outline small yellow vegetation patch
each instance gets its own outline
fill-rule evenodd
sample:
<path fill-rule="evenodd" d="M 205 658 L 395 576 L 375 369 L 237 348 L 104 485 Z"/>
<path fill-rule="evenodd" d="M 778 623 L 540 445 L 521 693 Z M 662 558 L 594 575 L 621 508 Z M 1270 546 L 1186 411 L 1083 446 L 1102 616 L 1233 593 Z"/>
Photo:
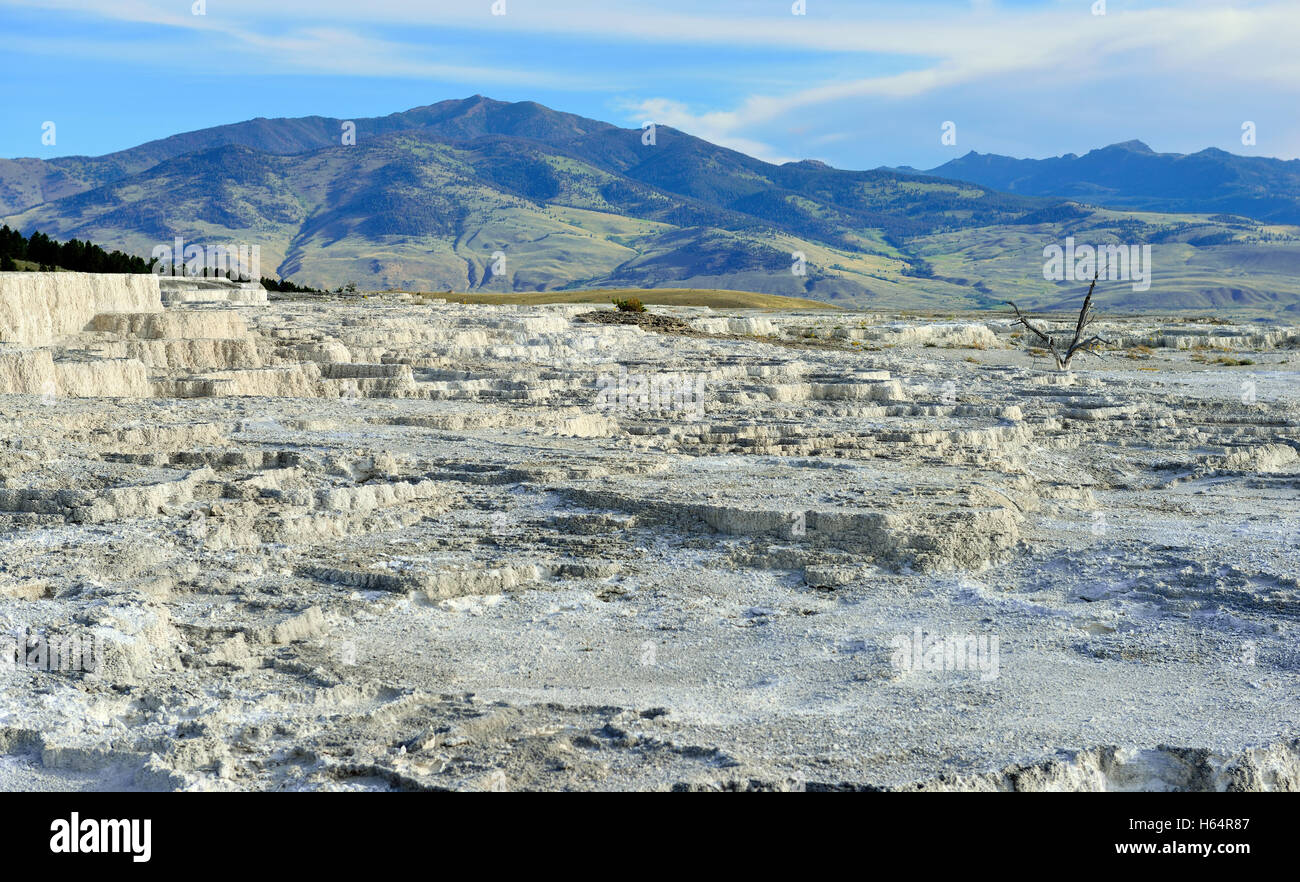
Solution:
<path fill-rule="evenodd" d="M 612 299 L 639 299 L 645 306 L 704 306 L 720 309 L 817 310 L 841 310 L 841 307 L 815 300 L 762 293 L 716 289 L 599 289 L 584 291 L 560 291 L 493 293 L 422 292 L 417 295 L 423 299 L 437 298 L 456 303 L 498 305 L 609 304 Z"/>

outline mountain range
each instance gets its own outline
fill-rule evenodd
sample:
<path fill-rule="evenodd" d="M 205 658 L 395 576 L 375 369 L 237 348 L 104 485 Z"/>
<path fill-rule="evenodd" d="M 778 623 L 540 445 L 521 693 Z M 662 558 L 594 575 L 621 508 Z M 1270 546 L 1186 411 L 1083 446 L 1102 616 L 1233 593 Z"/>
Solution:
<path fill-rule="evenodd" d="M 1038 160 L 972 152 L 928 171 L 927 175 L 965 180 L 1005 192 L 1062 199 L 1070 199 L 1112 207 L 1151 211 L 1228 213 L 1281 224 L 1300 224 L 1300 161 L 1238 155 L 1212 147 L 1193 154 L 1157 153 L 1141 141 L 1132 140 L 1088 152 L 1082 156 L 1073 154 Z"/>
<path fill-rule="evenodd" d="M 438 291 L 496 291 L 607 287 L 727 288 L 801 296 L 850 305 L 953 309 L 1000 305 L 1008 296 L 1043 306 L 1078 299 L 1078 284 L 1043 279 L 1043 247 L 1069 236 L 1094 243 L 1154 243 L 1155 282 L 1146 293 L 1111 284 L 1098 301 L 1133 308 L 1300 308 L 1300 218 L 1294 213 L 1300 164 L 1206 152 L 1187 157 L 1152 153 L 1134 142 L 1059 160 L 1020 160 L 971 154 L 924 173 L 910 169 L 840 170 L 815 161 L 770 164 L 663 125 L 649 133 L 564 113 L 530 102 L 506 103 L 475 95 L 370 119 L 258 119 L 177 135 L 100 157 L 0 160 L 0 221 L 23 231 L 84 239 L 147 257 L 158 244 L 242 242 L 260 246 L 263 273 L 330 287 L 351 281 L 367 288 Z"/>

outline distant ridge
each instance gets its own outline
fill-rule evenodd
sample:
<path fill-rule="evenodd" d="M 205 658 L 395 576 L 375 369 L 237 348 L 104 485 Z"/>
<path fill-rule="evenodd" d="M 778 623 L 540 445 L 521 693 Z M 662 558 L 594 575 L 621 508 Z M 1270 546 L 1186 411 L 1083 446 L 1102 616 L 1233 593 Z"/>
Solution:
<path fill-rule="evenodd" d="M 972 153 L 937 170 L 841 170 L 812 159 L 773 165 L 664 125 L 643 132 L 525 102 L 510 103 L 476 95 L 369 118 L 258 119 L 175 135 L 101 157 L 0 160 L 0 223 L 66 240 L 82 238 L 146 258 L 161 243 L 244 243 L 260 248 L 261 273 L 316 287 L 497 293 L 614 288 L 741 290 L 847 305 L 930 309 L 1001 308 L 1007 298 L 1029 308 L 1078 296 L 1077 286 L 1043 277 L 1043 247 L 1065 240 L 1188 245 L 1163 251 L 1149 292 L 1109 285 L 1097 302 L 1136 308 L 1247 308 L 1276 311 L 1300 304 L 1300 231 L 1262 225 L 1250 216 L 1289 217 L 1295 207 L 1294 164 L 1210 151 L 1186 157 L 1156 153 L 1139 141 L 1054 160 L 1015 160 Z M 1172 209 L 1194 214 L 1134 215 L 1124 207 Z"/>
<path fill-rule="evenodd" d="M 1300 224 L 1300 161 L 1238 155 L 1211 147 L 1193 154 L 1158 153 L 1138 139 L 1101 147 L 1082 156 L 1073 154 L 1038 160 L 972 152 L 922 173 L 968 181 L 1003 191 L 1030 196 L 1079 200 L 1108 207 L 1160 211 L 1235 214 L 1275 223 Z"/>

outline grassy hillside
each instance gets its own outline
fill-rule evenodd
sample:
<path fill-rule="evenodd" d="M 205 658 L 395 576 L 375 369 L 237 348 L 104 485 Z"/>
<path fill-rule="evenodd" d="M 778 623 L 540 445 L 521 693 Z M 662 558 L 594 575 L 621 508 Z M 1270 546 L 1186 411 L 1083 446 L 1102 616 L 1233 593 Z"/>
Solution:
<path fill-rule="evenodd" d="M 834 309 L 839 308 L 820 301 L 752 292 L 724 290 L 664 289 L 600 289 L 595 290 L 503 293 L 446 293 L 426 292 L 428 297 L 443 298 L 451 302 L 495 305 L 594 304 L 609 305 L 614 297 L 625 299 L 635 297 L 648 306 L 702 306 L 720 309 L 754 309 L 777 310 Z"/>
<path fill-rule="evenodd" d="M 1078 305 L 1087 287 L 1083 282 L 1044 280 L 1042 247 L 1072 235 L 1080 244 L 1147 243 L 1151 245 L 1151 283 L 1148 291 L 1135 291 L 1129 281 L 1104 281 L 1097 287 L 1097 305 L 1133 311 L 1162 310 L 1250 309 L 1271 312 L 1297 311 L 1300 306 L 1300 228 L 1250 223 L 1229 224 L 1212 216 L 1090 210 L 1078 218 L 1053 224 L 999 226 L 919 238 L 911 244 L 933 269 L 935 279 L 946 279 L 974 291 L 982 306 L 1000 307 L 1007 298 L 1033 308 Z M 1222 237 L 1218 245 L 1192 243 Z"/>
<path fill-rule="evenodd" d="M 1284 310 L 1300 306 L 1300 228 L 1226 215 L 1124 211 L 998 192 L 985 186 L 896 171 L 843 171 L 816 162 L 766 163 L 662 126 L 653 145 L 643 144 L 641 133 L 531 104 L 507 104 L 477 97 L 358 122 L 356 146 L 338 144 L 333 119 L 259 120 L 177 136 L 107 157 L 0 162 L 0 190 L 27 206 L 0 221 L 58 236 L 84 238 L 142 256 L 179 235 L 191 244 L 246 243 L 261 247 L 261 272 L 328 289 L 353 282 L 360 288 L 506 294 L 604 289 L 741 290 L 856 307 L 935 310 L 999 308 L 1006 298 L 1044 305 L 1078 296 L 1077 284 L 1044 282 L 1042 249 L 1072 235 L 1082 244 L 1152 243 L 1155 265 L 1151 290 L 1139 293 L 1113 285 L 1098 296 L 1137 309 L 1244 307 Z"/>
<path fill-rule="evenodd" d="M 794 184 L 823 189 L 796 197 L 772 182 L 791 173 L 770 165 L 771 178 L 755 178 L 744 165 L 758 162 L 726 150 L 732 173 L 714 175 L 714 190 L 702 192 L 695 177 L 682 185 L 702 195 L 674 193 L 599 166 L 606 149 L 590 162 L 558 147 L 494 136 L 451 144 L 418 132 L 398 132 L 357 145 L 283 157 L 232 144 L 170 159 L 119 181 L 28 209 L 10 219 L 15 226 L 95 239 L 142 254 L 178 235 L 190 242 L 249 242 L 260 246 L 263 270 L 325 288 L 353 281 L 364 287 L 498 292 L 583 287 L 659 287 L 734 288 L 829 300 L 862 300 L 909 273 L 911 257 L 892 238 L 900 229 L 935 232 L 993 220 L 1011 220 L 1039 208 L 1038 203 L 948 183 L 818 169 L 794 174 Z M 724 184 L 730 188 L 728 205 L 710 201 Z M 806 273 L 791 272 L 795 252 L 805 256 Z M 506 255 L 504 273 L 491 272 L 497 253 Z M 639 166 L 630 171 L 652 178 L 663 176 Z M 665 131 L 665 148 L 684 142 Z"/>

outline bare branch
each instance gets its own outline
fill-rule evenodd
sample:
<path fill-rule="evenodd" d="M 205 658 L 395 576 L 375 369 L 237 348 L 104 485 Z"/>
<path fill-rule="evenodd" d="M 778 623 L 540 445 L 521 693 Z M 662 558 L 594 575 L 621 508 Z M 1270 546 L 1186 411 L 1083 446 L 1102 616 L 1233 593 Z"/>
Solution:
<path fill-rule="evenodd" d="M 1098 344 L 1107 345 L 1111 345 L 1110 342 L 1097 335 L 1095 335 L 1080 343 L 1072 345 L 1067 355 L 1067 359 L 1077 352 L 1083 352 L 1100 357 L 1103 354 L 1092 348 Z"/>
<path fill-rule="evenodd" d="M 1101 273 L 1099 268 L 1094 276 L 1084 300 L 1070 342 L 1064 345 L 1064 355 L 1058 347 L 1057 343 L 1050 334 L 1031 323 L 1021 312 L 1013 301 L 1004 301 L 1015 310 L 1017 323 L 1022 325 L 1035 335 L 1050 351 L 1056 362 L 1058 369 L 1067 370 L 1074 355 L 1080 352 L 1101 356 L 1095 348 L 1099 345 L 1111 345 L 1108 341 L 1095 334 L 1083 340 L 1084 332 L 1097 320 L 1092 308 L 1092 298 Z"/>
<path fill-rule="evenodd" d="M 1059 363 L 1060 357 L 1056 349 L 1055 343 L 1050 336 L 1035 326 L 1022 314 L 1014 302 L 1009 301 L 1003 301 L 1012 306 L 1016 313 L 1018 322 L 1034 334 L 1045 343 Z"/>
<path fill-rule="evenodd" d="M 1086 326 L 1090 320 L 1089 315 L 1093 293 L 1099 277 L 1100 270 L 1098 269 L 1095 274 L 1084 300 L 1079 316 L 1074 335 L 1069 348 L 1073 349 L 1078 342 Z"/>

